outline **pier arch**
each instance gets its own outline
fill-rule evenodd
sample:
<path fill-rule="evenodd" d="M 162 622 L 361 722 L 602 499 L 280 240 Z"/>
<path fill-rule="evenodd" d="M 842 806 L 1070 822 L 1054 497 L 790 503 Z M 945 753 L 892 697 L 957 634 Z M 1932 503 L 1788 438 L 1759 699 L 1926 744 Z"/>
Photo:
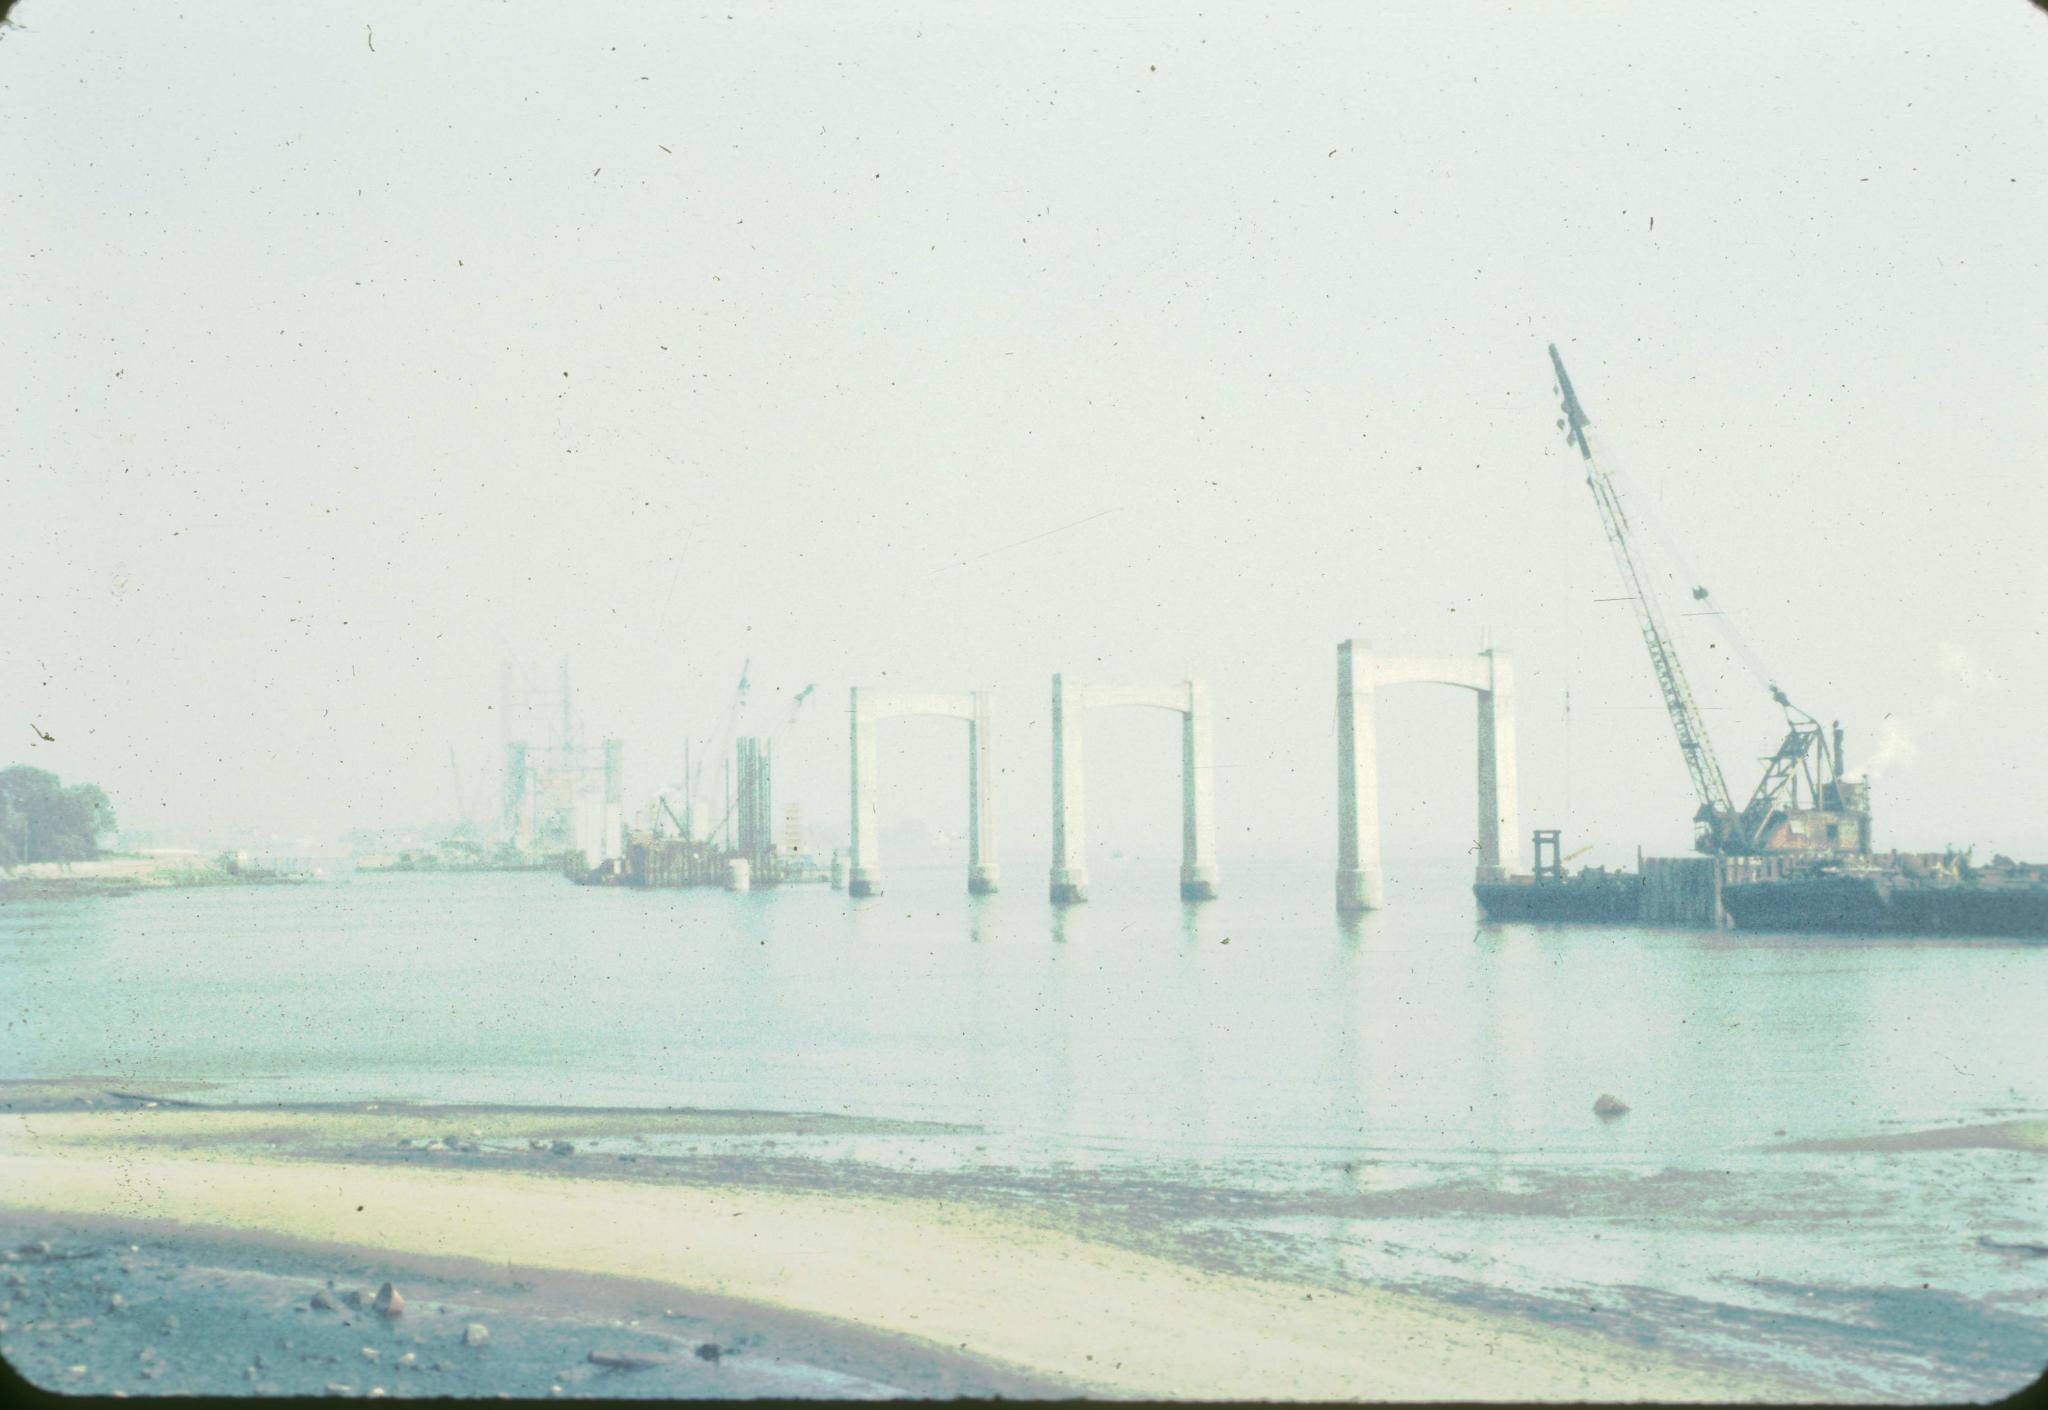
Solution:
<path fill-rule="evenodd" d="M 1063 905 L 1086 901 L 1088 884 L 1086 860 L 1083 715 L 1090 709 L 1140 705 L 1179 713 L 1182 724 L 1182 862 L 1179 891 L 1184 900 L 1208 900 L 1216 896 L 1216 878 L 1211 727 L 1206 683 L 1196 680 L 1150 683 L 1082 682 L 1055 673 L 1052 682 L 1053 786 L 1053 853 L 1049 887 L 1052 902 Z"/>
<path fill-rule="evenodd" d="M 854 898 L 881 895 L 880 842 L 874 728 L 883 719 L 913 715 L 939 716 L 964 720 L 968 727 L 969 856 L 968 890 L 975 895 L 996 892 L 999 878 L 995 857 L 991 739 L 992 690 L 959 693 L 919 693 L 885 692 L 857 686 L 850 691 L 849 734 L 851 773 L 851 841 L 847 891 Z"/>
<path fill-rule="evenodd" d="M 1499 881 L 1519 867 L 1512 663 L 1508 652 L 1488 650 L 1471 657 L 1375 657 L 1367 641 L 1346 639 L 1337 646 L 1338 804 L 1336 895 L 1338 910 L 1352 912 L 1379 908 L 1385 904 L 1378 807 L 1375 694 L 1382 687 L 1401 684 L 1442 684 L 1477 693 L 1477 880 Z"/>

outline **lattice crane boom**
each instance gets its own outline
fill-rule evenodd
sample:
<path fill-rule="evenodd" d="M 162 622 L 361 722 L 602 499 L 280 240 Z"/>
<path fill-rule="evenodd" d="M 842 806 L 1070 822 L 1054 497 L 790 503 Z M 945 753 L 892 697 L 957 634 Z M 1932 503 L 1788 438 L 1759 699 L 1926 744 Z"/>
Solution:
<path fill-rule="evenodd" d="M 1548 350 L 1557 376 L 1569 443 L 1580 449 L 1587 480 L 1622 577 L 1700 806 L 1696 819 L 1707 827 L 1712 851 L 1722 850 L 1725 834 L 1736 816 L 1729 791 L 1680 661 L 1650 585 L 1637 560 L 1628 519 L 1612 479 L 1592 453 L 1585 433 L 1588 422 L 1554 343 Z"/>

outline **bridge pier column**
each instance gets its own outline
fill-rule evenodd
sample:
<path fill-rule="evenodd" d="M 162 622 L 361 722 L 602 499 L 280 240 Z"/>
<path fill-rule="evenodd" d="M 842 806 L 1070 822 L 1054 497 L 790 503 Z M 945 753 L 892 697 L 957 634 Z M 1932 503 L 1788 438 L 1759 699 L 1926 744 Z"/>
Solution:
<path fill-rule="evenodd" d="M 992 753 L 992 693 L 985 690 L 972 692 L 973 711 L 969 722 L 969 858 L 968 891 L 976 895 L 990 894 L 999 890 L 999 874 L 996 862 Z"/>
<path fill-rule="evenodd" d="M 1354 913 L 1384 906 L 1384 882 L 1381 862 L 1377 790 L 1375 685 L 1369 642 L 1345 640 L 1337 647 L 1338 816 L 1336 902 L 1339 912 Z"/>
<path fill-rule="evenodd" d="M 1212 735 L 1206 683 L 1189 681 L 1187 709 L 1183 716 L 1183 855 L 1179 892 L 1183 900 L 1207 900 L 1216 898 L 1216 878 Z"/>
<path fill-rule="evenodd" d="M 863 715 L 860 687 L 852 687 L 849 721 L 851 764 L 851 823 L 847 893 L 854 899 L 881 895 L 878 801 L 874 742 L 872 735 L 873 721 Z"/>
<path fill-rule="evenodd" d="M 1062 675 L 1054 674 L 1052 686 L 1052 733 L 1053 737 L 1052 860 L 1049 889 L 1051 902 L 1062 905 L 1078 903 L 1087 899 L 1083 754 L 1084 742 L 1080 716 L 1086 705 L 1077 698 L 1072 698 Z"/>
<path fill-rule="evenodd" d="M 1508 653 L 1489 650 L 1483 653 L 1489 668 L 1490 688 L 1478 692 L 1478 779 L 1477 880 L 1484 882 L 1500 881 L 1519 869 L 1519 836 L 1512 662 Z"/>

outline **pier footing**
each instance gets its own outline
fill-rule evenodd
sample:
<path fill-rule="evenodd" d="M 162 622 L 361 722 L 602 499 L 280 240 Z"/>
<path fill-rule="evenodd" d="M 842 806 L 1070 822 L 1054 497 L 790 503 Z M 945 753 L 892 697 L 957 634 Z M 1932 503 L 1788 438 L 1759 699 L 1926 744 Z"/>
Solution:
<path fill-rule="evenodd" d="M 1340 912 L 1350 913 L 1383 908 L 1385 899 L 1383 878 L 1379 867 L 1340 868 L 1336 876 L 1336 905 Z"/>
<path fill-rule="evenodd" d="M 1087 901 L 1088 882 L 1085 870 L 1081 868 L 1059 868 L 1054 871 L 1050 882 L 1049 893 L 1051 901 L 1058 905 L 1069 905 Z"/>

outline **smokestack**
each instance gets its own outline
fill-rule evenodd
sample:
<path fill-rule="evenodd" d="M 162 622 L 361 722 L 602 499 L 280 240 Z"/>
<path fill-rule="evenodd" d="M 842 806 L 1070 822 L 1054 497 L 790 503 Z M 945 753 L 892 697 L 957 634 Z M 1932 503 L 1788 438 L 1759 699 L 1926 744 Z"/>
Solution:
<path fill-rule="evenodd" d="M 1838 779 L 1844 774 L 1844 731 L 1838 719 L 1833 724 L 1834 773 Z"/>

